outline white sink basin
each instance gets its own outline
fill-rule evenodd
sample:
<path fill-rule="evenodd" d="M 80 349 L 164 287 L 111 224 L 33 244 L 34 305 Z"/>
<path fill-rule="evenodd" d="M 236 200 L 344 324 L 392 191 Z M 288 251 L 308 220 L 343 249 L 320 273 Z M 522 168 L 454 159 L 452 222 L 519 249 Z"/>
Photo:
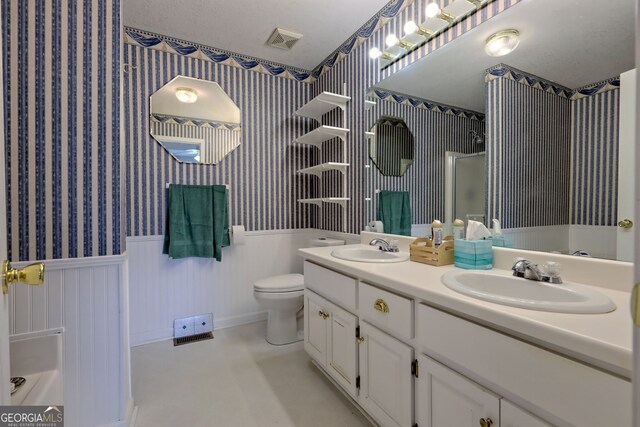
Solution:
<path fill-rule="evenodd" d="M 474 271 L 456 270 L 445 273 L 441 279 L 445 286 L 459 293 L 479 299 L 499 304 L 534 310 L 565 313 L 597 314 L 611 312 L 618 307 L 605 295 L 590 288 L 573 283 L 552 284 L 519 278 L 504 274 Z"/>
<path fill-rule="evenodd" d="M 393 263 L 407 261 L 409 258 L 409 254 L 404 252 L 385 252 L 380 250 L 376 247 L 349 246 L 345 246 L 332 251 L 331 255 L 337 258 L 350 261 L 374 263 Z"/>

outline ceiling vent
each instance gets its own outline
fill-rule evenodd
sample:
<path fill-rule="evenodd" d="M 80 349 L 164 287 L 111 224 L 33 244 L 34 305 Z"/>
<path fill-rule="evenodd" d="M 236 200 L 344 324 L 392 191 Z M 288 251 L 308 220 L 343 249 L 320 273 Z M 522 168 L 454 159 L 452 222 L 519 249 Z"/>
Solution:
<path fill-rule="evenodd" d="M 285 50 L 290 50 L 297 42 L 302 36 L 302 34 L 280 28 L 276 28 L 268 39 L 267 44 L 274 47 Z"/>

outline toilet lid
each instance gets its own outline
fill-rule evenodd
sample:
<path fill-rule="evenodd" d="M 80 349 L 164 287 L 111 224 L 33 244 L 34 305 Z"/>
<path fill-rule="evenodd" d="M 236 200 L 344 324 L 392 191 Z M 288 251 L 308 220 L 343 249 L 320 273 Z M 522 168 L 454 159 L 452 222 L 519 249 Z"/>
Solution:
<path fill-rule="evenodd" d="M 254 290 L 262 292 L 281 292 L 298 291 L 304 289 L 304 276 L 301 274 L 288 274 L 282 275 L 274 276 L 256 281 L 254 284 Z"/>

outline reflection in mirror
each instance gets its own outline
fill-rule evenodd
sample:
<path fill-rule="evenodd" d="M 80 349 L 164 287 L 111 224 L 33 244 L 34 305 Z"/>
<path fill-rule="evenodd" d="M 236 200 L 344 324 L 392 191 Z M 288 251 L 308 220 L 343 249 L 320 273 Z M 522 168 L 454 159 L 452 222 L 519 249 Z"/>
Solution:
<path fill-rule="evenodd" d="M 450 114 L 465 110 L 475 111 L 484 118 L 476 134 L 466 136 L 472 149 L 443 148 L 452 139 L 463 139 L 453 127 L 440 123 L 430 123 L 437 136 L 427 141 L 412 129 L 410 118 L 422 104 L 405 101 L 403 113 L 390 113 L 405 120 L 416 137 L 416 155 L 412 169 L 420 170 L 427 161 L 432 169 L 442 164 L 443 181 L 408 172 L 402 185 L 410 191 L 414 209 L 413 224 L 415 229 L 436 219 L 451 220 L 462 215 L 481 214 L 488 227 L 494 217 L 502 222 L 504 234 L 519 248 L 627 260 L 632 260 L 634 228 L 625 228 L 625 219 L 632 217 L 634 124 L 635 84 L 634 56 L 634 0 L 622 0 L 603 3 L 598 0 L 538 0 L 519 2 L 503 12 L 377 84 L 373 92 L 409 94 L 404 98 L 429 100 L 430 105 L 448 105 Z M 511 53 L 498 57 L 488 55 L 496 49 L 484 46 L 491 36 L 506 31 L 519 39 Z M 374 189 L 387 189 L 370 169 L 369 175 L 371 203 L 375 203 Z M 432 156 L 427 160 L 421 160 L 420 145 L 429 144 Z M 484 205 L 463 206 L 480 200 L 484 196 Z M 430 227 L 426 226 L 418 234 L 428 234 Z M 375 209 L 370 209 L 369 218 L 374 219 Z M 484 168 L 481 155 L 464 157 L 484 152 Z"/>
<path fill-rule="evenodd" d="M 413 162 L 414 148 L 414 137 L 404 121 L 399 118 L 382 116 L 375 124 L 370 131 L 372 135 L 369 139 L 369 156 L 380 172 L 385 176 L 402 176 Z"/>
<path fill-rule="evenodd" d="M 179 162 L 192 163 L 217 164 L 240 144 L 241 135 L 240 118 L 240 110 L 231 99 L 217 83 L 178 75 L 152 95 L 150 101 L 150 123 L 151 135 Z"/>

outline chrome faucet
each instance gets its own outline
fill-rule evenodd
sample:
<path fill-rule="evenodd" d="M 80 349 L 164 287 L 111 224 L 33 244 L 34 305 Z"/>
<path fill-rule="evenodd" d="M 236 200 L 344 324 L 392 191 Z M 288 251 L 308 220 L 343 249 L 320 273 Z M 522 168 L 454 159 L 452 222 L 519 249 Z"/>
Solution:
<path fill-rule="evenodd" d="M 380 250 L 384 252 L 399 252 L 399 250 L 396 243 L 392 241 L 391 243 L 388 241 L 383 239 L 377 238 L 372 240 L 368 243 L 372 246 L 374 246 L 378 245 L 379 249 Z"/>
<path fill-rule="evenodd" d="M 562 280 L 559 274 L 560 266 L 558 263 L 550 262 L 545 263 L 544 267 L 544 271 L 538 267 L 538 265 L 526 259 L 517 259 L 512 268 L 513 276 L 524 278 L 530 280 L 552 283 L 553 284 L 561 284 Z"/>

